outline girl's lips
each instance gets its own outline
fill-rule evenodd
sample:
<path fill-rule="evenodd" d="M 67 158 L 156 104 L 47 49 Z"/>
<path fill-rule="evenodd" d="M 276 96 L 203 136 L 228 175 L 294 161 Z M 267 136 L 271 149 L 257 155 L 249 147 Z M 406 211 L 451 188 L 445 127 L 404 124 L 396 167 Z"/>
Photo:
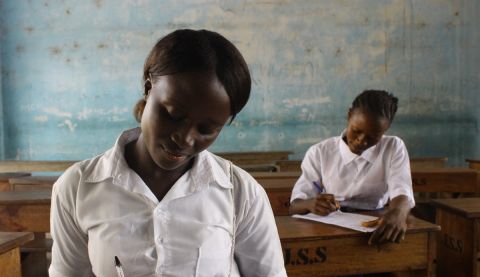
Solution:
<path fill-rule="evenodd" d="M 175 161 L 180 161 L 186 158 L 186 155 L 175 153 L 173 153 L 169 151 L 164 149 L 164 150 L 167 155 L 166 155 L 168 159 Z"/>

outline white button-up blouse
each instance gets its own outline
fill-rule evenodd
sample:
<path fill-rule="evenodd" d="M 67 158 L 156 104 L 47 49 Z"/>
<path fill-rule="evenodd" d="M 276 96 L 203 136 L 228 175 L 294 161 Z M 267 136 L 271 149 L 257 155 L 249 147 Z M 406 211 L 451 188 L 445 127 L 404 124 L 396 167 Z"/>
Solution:
<path fill-rule="evenodd" d="M 312 183 L 315 182 L 323 188 L 325 193 L 330 193 L 343 200 L 339 203 L 343 206 L 353 208 L 370 210 L 382 208 L 392 199 L 400 195 L 408 196 L 410 208 L 415 205 L 413 194 L 409 158 L 407 150 L 402 140 L 395 136 L 383 136 L 377 144 L 367 149 L 360 155 L 352 153 L 342 138 L 344 133 L 340 136 L 332 137 L 310 147 L 302 162 L 302 175 L 297 181 L 292 191 L 291 200 L 312 198 L 321 191 Z"/>
<path fill-rule="evenodd" d="M 126 276 L 286 276 L 281 246 L 273 214 L 265 191 L 249 174 L 228 162 L 206 151 L 201 152 L 195 159 L 193 167 L 178 180 L 160 202 L 136 173 L 128 167 L 124 157 L 124 145 L 140 136 L 139 128 L 124 132 L 112 149 L 92 159 L 77 163 L 67 170 L 54 185 L 51 210 L 51 234 L 53 239 L 52 262 L 49 271 L 50 276 L 117 276 L 114 264 L 114 255 L 120 259 Z"/>

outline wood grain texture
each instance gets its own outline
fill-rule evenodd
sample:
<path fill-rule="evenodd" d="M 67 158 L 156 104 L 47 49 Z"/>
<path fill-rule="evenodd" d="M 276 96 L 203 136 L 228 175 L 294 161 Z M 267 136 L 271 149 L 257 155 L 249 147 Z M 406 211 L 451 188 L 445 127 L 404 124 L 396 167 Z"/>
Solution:
<path fill-rule="evenodd" d="M 431 243 L 431 234 L 439 230 L 439 226 L 417 219 L 413 218 L 409 226 L 405 240 L 398 244 L 387 243 L 379 247 L 368 245 L 369 234 L 330 225 L 298 219 L 287 216 L 277 216 L 276 221 L 281 241 L 288 276 L 328 276 L 399 271 L 407 272 L 404 276 L 432 276 L 431 269 L 433 257 Z"/>
<path fill-rule="evenodd" d="M 442 231 L 438 234 L 437 243 L 437 276 L 480 276 L 479 254 L 480 250 L 480 198 L 463 198 L 461 199 L 444 199 L 432 201 L 437 208 L 436 219 L 437 224 L 441 225 Z"/>

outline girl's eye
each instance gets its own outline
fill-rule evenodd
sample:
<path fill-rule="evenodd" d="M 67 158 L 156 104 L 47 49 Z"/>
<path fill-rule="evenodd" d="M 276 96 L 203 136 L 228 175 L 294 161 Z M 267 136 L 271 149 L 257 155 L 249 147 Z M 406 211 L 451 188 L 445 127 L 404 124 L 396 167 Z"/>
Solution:
<path fill-rule="evenodd" d="M 198 132 L 202 135 L 212 135 L 219 131 L 219 127 L 209 126 L 199 126 L 198 128 Z"/>
<path fill-rule="evenodd" d="M 182 120 L 182 118 L 178 116 L 173 115 L 169 112 L 168 111 L 166 108 L 162 107 L 161 111 L 164 116 L 168 119 L 172 121 L 178 121 Z"/>

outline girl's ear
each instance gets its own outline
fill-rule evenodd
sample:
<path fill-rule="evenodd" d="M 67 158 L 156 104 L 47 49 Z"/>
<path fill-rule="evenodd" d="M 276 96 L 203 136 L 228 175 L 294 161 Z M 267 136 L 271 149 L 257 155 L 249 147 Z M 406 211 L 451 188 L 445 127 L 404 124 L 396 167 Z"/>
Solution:
<path fill-rule="evenodd" d="M 144 94 L 145 98 L 148 97 L 149 93 L 152 88 L 152 83 L 150 79 L 147 79 L 144 84 Z"/>
<path fill-rule="evenodd" d="M 347 116 L 347 120 L 351 120 L 350 119 L 352 115 L 352 108 L 349 108 Z"/>

